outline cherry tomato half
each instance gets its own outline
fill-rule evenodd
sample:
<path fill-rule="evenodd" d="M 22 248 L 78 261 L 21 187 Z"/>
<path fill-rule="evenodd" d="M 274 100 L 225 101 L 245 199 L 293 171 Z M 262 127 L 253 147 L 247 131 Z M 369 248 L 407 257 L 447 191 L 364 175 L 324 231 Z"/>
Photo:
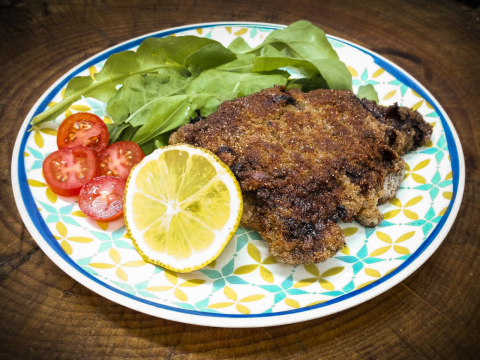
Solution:
<path fill-rule="evenodd" d="M 123 180 L 127 180 L 132 167 L 141 161 L 145 156 L 139 145 L 131 141 L 120 141 L 109 146 L 104 151 L 99 154 L 97 159 L 98 169 L 98 174 L 101 175 L 117 176 Z"/>
<path fill-rule="evenodd" d="M 59 149 L 67 147 L 81 145 L 90 148 L 97 155 L 108 146 L 109 136 L 107 127 L 103 121 L 96 115 L 88 113 L 77 113 L 70 116 L 62 122 L 58 130 L 57 137 L 57 145 Z"/>
<path fill-rule="evenodd" d="M 86 185 L 82 189 L 79 196 L 79 206 L 83 213 L 95 220 L 108 221 L 115 220 L 122 216 L 123 212 L 124 192 L 126 184 L 125 181 L 119 178 L 110 176 L 101 176 L 93 179 Z"/>
<path fill-rule="evenodd" d="M 56 151 L 47 156 L 42 165 L 44 177 L 53 192 L 59 195 L 66 196 L 71 196 L 78 195 L 82 187 L 95 177 L 96 173 L 95 153 L 90 149 L 83 146 L 78 146 L 61 149 Z"/>

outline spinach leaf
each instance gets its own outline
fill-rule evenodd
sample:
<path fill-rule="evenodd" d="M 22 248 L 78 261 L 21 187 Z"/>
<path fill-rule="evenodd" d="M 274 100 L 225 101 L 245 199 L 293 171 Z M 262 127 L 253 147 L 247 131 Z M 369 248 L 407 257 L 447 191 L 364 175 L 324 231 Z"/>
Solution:
<path fill-rule="evenodd" d="M 124 84 L 108 102 L 107 107 L 107 111 L 115 123 L 120 123 L 126 120 L 132 114 L 138 110 L 148 102 L 159 97 L 166 96 L 176 95 L 184 93 L 191 79 L 184 76 L 184 74 L 172 69 L 163 69 L 157 74 L 133 75 L 125 80 Z"/>
<path fill-rule="evenodd" d="M 254 61 L 252 71 L 257 72 L 271 71 L 277 69 L 285 67 L 291 68 L 295 68 L 298 72 L 311 75 L 317 71 L 316 67 L 310 62 L 303 59 L 296 58 L 292 58 L 289 53 L 287 47 L 283 46 L 266 45 L 261 49 L 260 56 L 256 57 Z"/>
<path fill-rule="evenodd" d="M 295 88 L 299 88 L 304 92 L 308 92 L 313 90 L 322 89 L 328 89 L 328 86 L 325 80 L 318 73 L 309 78 L 300 78 L 288 80 L 287 89 Z"/>
<path fill-rule="evenodd" d="M 168 141 L 171 133 L 171 131 L 169 132 L 163 133 L 146 142 L 146 143 L 141 144 L 140 146 L 144 152 L 145 155 L 148 155 L 154 151 L 155 149 L 168 145 Z"/>
<path fill-rule="evenodd" d="M 368 100 L 374 101 L 378 104 L 379 102 L 378 95 L 372 84 L 368 84 L 366 85 L 361 85 L 358 90 L 357 94 L 358 98 L 362 99 L 365 98 Z"/>
<path fill-rule="evenodd" d="M 146 66 L 153 64 L 170 62 L 183 65 L 186 69 L 191 65 L 195 65 L 202 69 L 207 61 L 214 65 L 219 65 L 236 59 L 235 55 L 232 51 L 227 49 L 217 41 L 206 38 L 202 38 L 194 36 L 188 36 L 174 37 L 170 36 L 163 38 L 149 38 L 143 41 L 137 51 L 142 60 L 142 63 Z M 218 53 L 212 51 L 214 48 Z M 210 66 L 206 66 L 208 69 Z"/>
<path fill-rule="evenodd" d="M 312 64 L 319 70 L 319 74 L 324 78 L 328 86 L 328 88 L 338 90 L 352 90 L 352 77 L 348 69 L 344 63 L 337 59 L 332 58 L 328 59 L 312 60 Z"/>
<path fill-rule="evenodd" d="M 202 116 L 207 116 L 216 109 L 220 103 L 215 99 L 232 99 L 238 96 L 245 96 L 275 85 L 286 85 L 288 73 L 279 71 L 268 75 L 260 73 L 248 73 L 242 74 L 213 70 L 204 71 L 199 77 L 190 81 L 191 78 L 183 79 L 171 79 L 172 71 L 166 72 L 167 76 L 148 75 L 144 76 L 137 75 L 128 79 L 123 87 L 109 103 L 108 111 L 116 122 L 126 121 L 125 125 L 121 124 L 117 127 L 112 127 L 111 141 L 130 140 L 124 133 L 130 134 L 129 125 L 141 129 L 133 137 L 134 141 L 143 143 L 144 137 L 150 139 L 156 134 L 160 134 L 169 129 L 173 129 L 188 121 L 189 117 L 194 116 L 193 111 L 198 109 L 202 111 Z M 176 97 L 178 91 L 183 91 L 187 87 L 185 93 L 192 96 Z M 172 87 L 174 92 L 168 92 Z M 229 94 L 226 98 L 223 94 Z"/>
<path fill-rule="evenodd" d="M 139 63 L 138 55 L 130 51 L 126 51 L 121 53 L 111 55 L 100 72 L 95 75 L 95 80 L 89 76 L 82 76 L 73 78 L 67 85 L 65 93 L 65 98 L 60 102 L 38 115 L 32 120 L 31 125 L 37 125 L 52 120 L 60 108 L 68 107 L 73 103 L 81 98 L 81 96 L 95 98 L 103 102 L 107 102 L 116 92 L 116 86 L 123 83 L 126 78 L 135 74 L 152 72 L 166 67 L 181 69 L 182 67 L 178 64 L 170 63 L 158 65 L 152 65 L 149 67 L 141 67 Z"/>
<path fill-rule="evenodd" d="M 87 76 L 73 78 L 67 85 L 64 99 L 60 102 L 38 115 L 31 122 L 32 126 L 54 119 L 54 116 L 59 114 L 60 110 L 66 108 L 83 96 L 95 98 L 106 103 L 116 92 L 116 87 L 124 83 L 125 79 L 133 75 L 157 72 L 161 69 L 168 68 L 180 70 L 193 66 L 201 68 L 210 62 L 212 66 L 231 61 L 236 58 L 233 52 L 225 48 L 219 43 L 214 40 L 192 36 L 185 36 L 181 37 L 150 38 L 143 41 L 136 52 L 126 51 L 111 55 L 100 72 L 93 77 Z M 218 54 L 211 49 L 221 50 Z"/>
<path fill-rule="evenodd" d="M 145 143 L 161 134 L 177 128 L 182 125 L 189 122 L 189 118 L 195 116 L 195 110 L 199 110 L 203 116 L 207 116 L 214 112 L 221 103 L 226 100 L 231 100 L 236 97 L 236 93 L 225 93 L 223 94 L 193 94 L 179 95 L 159 98 L 151 102 L 144 108 L 142 112 L 137 112 L 127 120 L 133 126 L 141 126 L 134 136 L 132 140 L 140 145 Z"/>
<path fill-rule="evenodd" d="M 220 102 L 214 100 L 218 98 L 223 98 L 222 94 L 231 93 L 227 98 L 232 99 L 238 96 L 245 96 L 275 85 L 286 85 L 288 73 L 284 72 L 276 72 L 269 75 L 257 73 L 249 73 L 241 74 L 215 70 L 204 71 L 198 78 L 182 78 L 175 70 L 164 70 L 162 74 L 138 75 L 132 76 L 126 80 L 124 85 L 108 103 L 107 109 L 117 125 L 109 129 L 111 142 L 127 140 L 141 141 L 143 136 L 152 137 L 150 130 L 151 124 L 162 125 L 155 130 L 155 134 L 164 132 L 167 126 L 171 129 L 178 126 L 171 127 L 170 123 L 181 124 L 188 122 L 189 117 L 194 115 L 192 111 L 197 109 L 201 110 L 203 116 L 207 116 L 216 109 Z M 188 95 L 199 95 L 188 97 L 180 97 L 174 96 L 184 92 Z M 165 117 L 168 117 L 168 121 L 162 121 Z M 154 144 L 152 140 L 143 140 Z M 203 94 L 208 94 L 205 98 Z M 138 134 L 135 132 L 140 129 Z"/>
<path fill-rule="evenodd" d="M 340 61 L 337 54 L 329 42 L 324 32 L 307 21 L 299 21 L 282 30 L 278 30 L 274 31 L 267 37 L 263 43 L 249 52 L 253 52 L 260 51 L 260 56 L 256 57 L 253 65 L 252 72 L 267 71 L 283 68 L 292 68 L 306 78 L 311 80 L 306 82 L 311 85 L 318 83 L 317 79 L 322 78 L 322 87 L 334 89 L 352 89 L 352 78 L 345 64 Z M 306 92 L 311 86 L 304 89 Z M 238 43 L 236 48 L 241 47 Z"/>
<path fill-rule="evenodd" d="M 126 128 L 131 127 L 131 125 L 127 123 L 123 123 L 119 124 L 107 124 L 107 128 L 109 132 L 109 144 L 111 144 L 115 142 L 120 141 L 120 137 L 122 133 Z"/>
<path fill-rule="evenodd" d="M 253 50 L 242 37 L 237 37 L 229 44 L 228 49 L 232 51 L 236 54 L 244 54 L 252 51 Z"/>
<path fill-rule="evenodd" d="M 286 67 L 291 67 L 298 68 L 312 74 L 318 71 L 315 65 L 310 62 L 306 60 L 287 57 L 279 56 L 262 56 L 255 58 L 253 65 L 252 72 L 261 72 L 270 71 Z"/>
<path fill-rule="evenodd" d="M 123 123 L 119 124 L 106 124 L 109 131 L 109 144 L 120 141 L 131 141 L 136 132 L 139 130 L 139 127 L 134 127 L 128 123 Z"/>
<path fill-rule="evenodd" d="M 315 60 L 329 58 L 338 59 L 338 55 L 329 42 L 324 32 L 319 28 L 307 21 L 301 20 L 303 21 L 298 21 L 288 26 L 284 29 L 274 31 L 269 34 L 262 44 L 251 50 L 250 51 L 254 52 L 269 44 L 276 44 L 278 43 L 286 45 L 289 47 L 293 57 L 309 60 Z"/>
<path fill-rule="evenodd" d="M 199 77 L 192 81 L 185 94 L 219 94 L 232 92 L 236 93 L 238 97 L 249 95 L 267 88 L 273 87 L 275 85 L 286 85 L 288 76 L 288 73 L 274 74 L 270 75 L 255 73 L 237 73 L 221 71 L 214 69 L 202 73 Z"/>
<path fill-rule="evenodd" d="M 272 31 L 261 45 L 251 48 L 243 38 L 238 37 L 226 48 L 214 40 L 192 36 L 153 38 L 145 39 L 136 51 L 126 51 L 111 55 L 100 72 L 93 77 L 87 76 L 74 78 L 68 83 L 65 93 L 66 98 L 32 120 L 32 124 L 38 124 L 55 118 L 83 96 L 95 98 L 107 103 L 107 111 L 115 122 L 109 126 L 110 142 L 132 140 L 141 145 L 146 153 L 167 144 L 169 132 L 187 122 L 195 115 L 195 110 L 200 110 L 204 117 L 215 111 L 222 101 L 248 95 L 276 85 L 286 85 L 290 88 L 296 87 L 308 91 L 321 88 L 351 89 L 351 75 L 330 44 L 323 31 L 306 21 L 299 21 L 282 30 Z M 360 88 L 359 94 L 372 99 L 374 89 Z M 292 76 L 285 70 L 292 72 Z"/>
<path fill-rule="evenodd" d="M 325 79 L 320 88 L 341 89 L 352 90 L 352 80 L 351 75 L 344 63 L 337 59 L 324 59 L 308 61 L 306 60 L 287 57 L 269 57 L 260 56 L 255 59 L 252 70 L 253 72 L 268 71 L 287 67 L 288 68 L 292 67 L 307 78 L 312 79 L 311 82 L 315 83 L 313 77 Z M 307 89 L 303 89 L 304 91 L 308 91 Z"/>
<path fill-rule="evenodd" d="M 233 72 L 242 73 L 251 73 L 256 55 L 252 54 L 238 54 L 237 59 L 231 62 L 222 65 L 215 68 L 218 70 Z"/>
<path fill-rule="evenodd" d="M 226 48 L 220 43 L 217 43 L 208 45 L 193 53 L 185 60 L 184 64 L 187 68 L 193 64 L 201 70 L 205 70 L 210 69 L 235 60 L 236 58 L 235 54 L 230 50 Z"/>

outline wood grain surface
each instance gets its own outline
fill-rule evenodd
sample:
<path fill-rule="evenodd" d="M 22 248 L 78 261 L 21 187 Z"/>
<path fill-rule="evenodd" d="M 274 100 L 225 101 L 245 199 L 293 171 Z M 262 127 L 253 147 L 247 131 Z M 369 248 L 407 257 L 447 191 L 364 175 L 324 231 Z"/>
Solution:
<path fill-rule="evenodd" d="M 480 124 L 480 13 L 453 1 L 335 1 L 327 2 L 302 0 L 168 1 L 128 0 L 14 1 L 0 0 L 0 262 L 0 359 L 225 359 L 229 358 L 276 359 L 480 359 Z M 220 329 L 188 325 L 156 318 L 128 309 L 99 296 L 76 282 L 61 270 L 41 251 L 24 226 L 13 199 L 10 168 L 13 148 L 18 131 L 26 115 L 42 93 L 59 77 L 78 63 L 104 49 L 131 38 L 170 27 L 203 22 L 236 20 L 256 21 L 288 24 L 300 19 L 310 20 L 330 34 L 355 42 L 383 55 L 405 69 L 417 79 L 437 98 L 451 118 L 462 142 L 466 164 L 466 187 L 461 209 L 453 228 L 439 249 L 423 266 L 402 283 L 367 303 L 328 317 L 286 326 L 252 329 Z"/>

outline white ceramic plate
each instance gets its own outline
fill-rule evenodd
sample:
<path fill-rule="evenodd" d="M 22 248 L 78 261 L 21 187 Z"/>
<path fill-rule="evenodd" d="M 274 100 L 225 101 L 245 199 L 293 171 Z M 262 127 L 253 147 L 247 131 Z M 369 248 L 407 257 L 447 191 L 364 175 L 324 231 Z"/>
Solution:
<path fill-rule="evenodd" d="M 386 219 L 374 229 L 365 228 L 357 223 L 341 224 L 347 237 L 347 247 L 325 263 L 305 266 L 292 266 L 276 263 L 268 252 L 268 246 L 256 232 L 241 228 L 218 259 L 211 265 L 190 274 L 177 274 L 144 262 L 133 248 L 121 219 L 111 223 L 98 223 L 81 215 L 76 198 L 57 197 L 46 185 L 41 172 L 42 160 L 56 148 L 56 129 L 65 116 L 75 111 L 90 111 L 109 121 L 104 104 L 94 99 L 81 99 L 54 122 L 44 124 L 39 131 L 28 132 L 31 118 L 46 109 L 49 104 L 61 100 L 64 87 L 73 76 L 97 73 L 111 53 L 136 48 L 144 38 L 186 34 L 213 38 L 227 46 L 236 36 L 242 36 L 252 46 L 261 43 L 268 33 L 283 26 L 270 24 L 241 22 L 200 24 L 176 28 L 146 35 L 120 44 L 89 59 L 62 76 L 38 101 L 27 116 L 17 138 L 12 161 L 12 181 L 17 206 L 28 229 L 43 251 L 64 271 L 86 287 L 115 302 L 151 315 L 187 323 L 223 327 L 251 327 L 270 326 L 303 321 L 327 315 L 355 306 L 380 294 L 402 281 L 427 260 L 443 241 L 456 217 L 463 193 L 465 175 L 463 154 L 458 137 L 447 115 L 430 93 L 407 73 L 386 59 L 356 44 L 332 36 L 328 37 L 343 62 L 348 65 L 353 77 L 354 91 L 362 84 L 374 84 L 382 104 L 398 103 L 418 110 L 435 128 L 428 145 L 406 155 L 407 176 L 394 200 L 380 207 Z"/>

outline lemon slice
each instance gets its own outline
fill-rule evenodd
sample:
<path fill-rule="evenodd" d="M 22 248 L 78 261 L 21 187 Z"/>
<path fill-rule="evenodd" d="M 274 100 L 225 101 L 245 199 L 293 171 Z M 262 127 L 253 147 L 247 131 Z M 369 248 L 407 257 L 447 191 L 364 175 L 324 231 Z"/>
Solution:
<path fill-rule="evenodd" d="M 189 272 L 203 267 L 218 257 L 238 228 L 243 210 L 243 203 L 239 184 L 228 167 L 212 153 L 204 149 L 184 144 L 179 144 L 158 149 L 146 157 L 132 169 L 126 184 L 124 213 L 126 226 L 133 240 L 133 244 L 142 257 L 147 261 L 177 272 Z"/>

